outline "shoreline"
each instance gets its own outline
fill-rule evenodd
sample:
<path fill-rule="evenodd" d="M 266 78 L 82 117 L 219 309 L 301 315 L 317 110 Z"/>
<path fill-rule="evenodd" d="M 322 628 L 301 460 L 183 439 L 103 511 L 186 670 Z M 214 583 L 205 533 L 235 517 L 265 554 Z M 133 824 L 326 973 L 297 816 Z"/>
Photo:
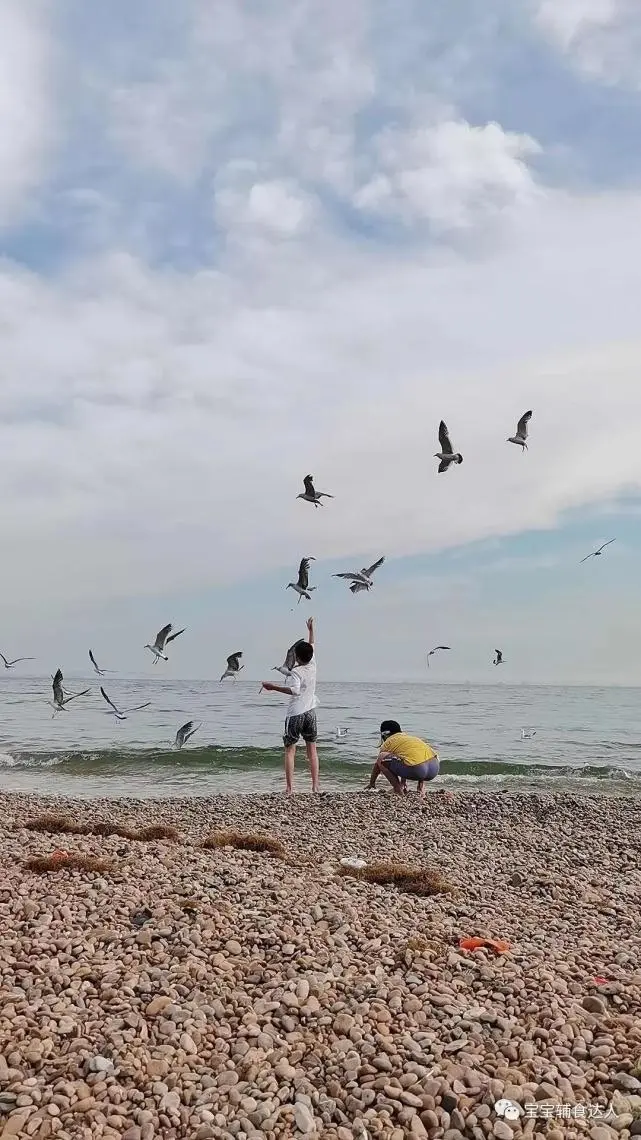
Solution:
<path fill-rule="evenodd" d="M 166 799 L 82 798 L 0 792 L 0 850 L 4 872 L 0 890 L 0 983 L 7 997 L 0 1021 L 0 1123 L 6 1136 L 151 1140 L 320 1136 L 333 1140 L 484 1137 L 612 1138 L 641 1135 L 641 967 L 638 963 L 641 796 L 476 790 L 425 799 L 341 792 L 322 795 L 234 794 Z M 427 897 L 337 874 L 340 858 L 357 855 L 438 871 L 455 889 Z M 27 831 L 20 824 L 55 808 L 85 827 L 100 822 L 177 826 L 182 842 Z M 284 843 L 286 860 L 231 847 L 202 850 L 204 837 L 221 827 L 266 834 Z M 61 849 L 114 861 L 105 872 L 62 870 L 42 875 L 25 870 L 24 858 Z M 460 950 L 459 940 L 471 936 L 508 940 L 509 953 Z M 493 1108 L 504 1096 L 523 1107 L 518 1121 L 506 1123 Z M 611 1104 L 615 1117 L 588 1118 L 586 1106 Z M 538 1118 L 526 1119 L 525 1104 L 537 1104 Z M 133 918 L 145 908 L 151 915 L 139 928 Z"/>

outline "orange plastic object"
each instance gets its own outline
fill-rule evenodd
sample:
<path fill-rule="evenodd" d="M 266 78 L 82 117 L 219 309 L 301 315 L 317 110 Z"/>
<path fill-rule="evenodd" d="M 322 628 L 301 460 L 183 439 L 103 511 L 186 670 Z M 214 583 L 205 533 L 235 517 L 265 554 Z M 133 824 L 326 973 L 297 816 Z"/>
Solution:
<path fill-rule="evenodd" d="M 57 849 L 52 854 L 51 858 L 57 862 L 62 862 L 69 856 L 69 852 L 65 850 Z"/>
<path fill-rule="evenodd" d="M 606 977 L 600 976 L 595 976 L 593 979 L 594 983 L 598 985 L 602 985 L 607 984 L 608 980 Z"/>
<path fill-rule="evenodd" d="M 497 954 L 507 953 L 510 949 L 510 943 L 506 941 L 495 939 L 490 939 L 479 937 L 473 937 L 464 939 L 459 942 L 459 948 L 465 950 L 472 951 L 481 948 L 488 948 L 494 950 Z"/>

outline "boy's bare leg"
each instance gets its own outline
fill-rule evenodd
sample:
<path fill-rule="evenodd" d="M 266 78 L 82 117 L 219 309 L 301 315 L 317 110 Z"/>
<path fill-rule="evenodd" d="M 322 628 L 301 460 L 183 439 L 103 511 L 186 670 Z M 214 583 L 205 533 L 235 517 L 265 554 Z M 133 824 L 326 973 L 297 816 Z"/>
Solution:
<path fill-rule="evenodd" d="M 312 792 L 320 792 L 319 771 L 319 765 L 316 742 L 306 742 L 306 753 L 310 771 L 312 786 Z"/>
<path fill-rule="evenodd" d="M 286 794 L 293 794 L 293 786 L 296 746 L 295 743 L 294 745 L 286 746 L 284 755 L 285 763 Z"/>
<path fill-rule="evenodd" d="M 426 781 L 418 781 L 417 792 L 419 797 L 424 798 L 426 793 L 424 786 Z"/>

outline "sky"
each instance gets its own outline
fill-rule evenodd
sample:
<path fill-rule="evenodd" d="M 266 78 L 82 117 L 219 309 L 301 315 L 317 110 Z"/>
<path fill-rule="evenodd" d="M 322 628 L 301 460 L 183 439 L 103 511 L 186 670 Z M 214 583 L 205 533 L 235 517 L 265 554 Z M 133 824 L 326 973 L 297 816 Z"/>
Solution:
<path fill-rule="evenodd" d="M 146 675 L 152 664 L 143 647 L 166 621 L 188 626 L 163 667 L 167 678 L 220 677 L 227 654 L 242 648 L 249 680 L 269 674 L 312 610 L 317 620 L 319 674 L 323 679 L 523 683 L 641 685 L 639 584 L 641 497 L 641 6 L 633 0 L 453 0 L 445 6 L 407 0 L 117 0 L 97 8 L 78 0 L 3 0 L 0 4 L 0 460 L 2 563 L 1 652 L 36 657 L 35 670 L 83 672 L 89 646 L 109 668 Z M 366 565 L 385 554 L 371 593 L 354 596 L 333 573 Z M 438 423 L 444 418 L 464 464 L 437 476 Z M 312 555 L 313 607 L 284 589 L 304 555 Z M 333 496 L 318 510 L 296 498 L 306 473 Z M 525 454 L 505 441 L 531 407 L 530 446 Z M 425 651 L 437 642 L 453 646 L 426 671 Z M 579 564 L 585 553 L 616 536 L 603 557 Z M 500 671 L 491 665 L 497 646 L 506 656 Z"/>

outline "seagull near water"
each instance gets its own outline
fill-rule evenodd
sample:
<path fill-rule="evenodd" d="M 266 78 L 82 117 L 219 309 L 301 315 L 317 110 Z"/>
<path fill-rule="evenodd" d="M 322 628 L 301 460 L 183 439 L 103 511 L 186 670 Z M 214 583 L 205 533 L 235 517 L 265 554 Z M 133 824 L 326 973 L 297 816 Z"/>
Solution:
<path fill-rule="evenodd" d="M 356 572 L 345 572 L 337 573 L 331 576 L 351 581 L 350 591 L 355 594 L 363 590 L 369 590 L 373 585 L 372 577 L 374 573 L 385 561 L 385 556 L 381 556 L 375 563 Z"/>
<path fill-rule="evenodd" d="M 286 589 L 292 588 L 299 596 L 298 605 L 303 597 L 311 601 L 311 591 L 317 588 L 309 585 L 309 565 L 312 560 L 315 560 L 313 556 L 308 556 L 301 560 L 298 572 L 298 578 L 296 583 L 292 582 L 288 583 Z"/>
<path fill-rule="evenodd" d="M 113 672 L 112 670 L 103 669 L 99 667 L 93 654 L 92 648 L 89 651 L 89 657 L 93 667 L 96 674 L 100 676 Z"/>
<path fill-rule="evenodd" d="M 451 650 L 451 647 L 443 645 L 439 645 L 430 650 L 427 654 L 427 666 L 430 667 L 430 657 L 438 651 L 441 650 Z"/>
<path fill-rule="evenodd" d="M 495 649 L 495 657 L 493 663 L 495 666 L 503 663 L 503 653 L 500 649 Z"/>
<path fill-rule="evenodd" d="M 118 708 L 106 693 L 103 687 L 101 685 L 100 691 L 103 698 L 111 708 L 112 712 L 106 715 L 114 715 L 117 719 L 122 720 L 127 719 L 128 714 L 150 706 L 151 702 L 147 702 L 143 704 L 122 710 Z"/>
<path fill-rule="evenodd" d="M 536 730 L 528 732 L 523 728 L 521 730 L 521 740 L 525 740 L 533 738 L 536 734 Z"/>
<path fill-rule="evenodd" d="M 521 447 L 523 453 L 527 448 L 528 426 L 533 413 L 529 409 L 521 418 L 518 422 L 516 431 L 514 436 L 508 437 L 507 442 L 510 442 Z"/>
<path fill-rule="evenodd" d="M 202 722 L 196 725 L 193 720 L 189 720 L 178 729 L 174 743 L 176 748 L 179 750 L 183 747 L 194 733 L 202 726 Z"/>
<path fill-rule="evenodd" d="M 612 539 L 605 543 L 595 551 L 591 553 L 584 558 L 580 560 L 580 564 L 591 558 L 600 556 L 605 548 L 617 539 Z"/>
<path fill-rule="evenodd" d="M 185 628 L 171 634 L 172 627 L 172 623 L 168 623 L 157 634 L 154 644 L 147 644 L 143 647 L 150 650 L 154 656 L 154 666 L 160 658 L 168 662 L 168 658 L 163 652 L 165 646 L 182 634 L 185 630 Z"/>
<path fill-rule="evenodd" d="M 447 427 L 444 421 L 441 421 L 439 427 L 439 443 L 441 449 L 439 453 L 435 453 L 435 457 L 440 460 L 438 469 L 438 473 L 442 473 L 448 470 L 452 463 L 462 464 L 463 460 L 462 454 L 454 452 L 450 439 Z"/>
<path fill-rule="evenodd" d="M 21 657 L 13 660 L 9 660 L 3 655 L 5 654 L 0 653 L 0 657 L 2 660 L 6 669 L 12 668 L 20 662 L 27 661 L 32 661 L 36 659 L 29 657 Z"/>
<path fill-rule="evenodd" d="M 81 692 L 66 695 L 63 688 L 63 674 L 59 667 L 55 674 L 52 678 L 53 700 L 54 715 L 56 711 L 66 711 L 67 704 L 74 699 L 88 694 L 91 690 L 89 687 Z"/>
<path fill-rule="evenodd" d="M 240 658 L 243 656 L 242 651 L 237 651 L 229 656 L 227 659 L 227 666 L 224 672 L 221 676 L 220 681 L 222 682 L 225 678 L 230 676 L 235 678 L 236 674 L 245 666 L 240 664 Z"/>
<path fill-rule="evenodd" d="M 314 487 L 313 476 L 308 474 L 303 480 L 304 486 L 304 492 L 299 494 L 297 497 L 305 501 L 313 503 L 315 507 L 319 507 L 323 505 L 321 501 L 323 497 L 333 498 L 334 496 L 328 493 L 322 492 L 317 492 Z"/>
<path fill-rule="evenodd" d="M 347 737 L 350 729 L 340 726 L 338 726 L 335 731 L 335 735 L 334 738 L 336 742 L 344 741 Z"/>

